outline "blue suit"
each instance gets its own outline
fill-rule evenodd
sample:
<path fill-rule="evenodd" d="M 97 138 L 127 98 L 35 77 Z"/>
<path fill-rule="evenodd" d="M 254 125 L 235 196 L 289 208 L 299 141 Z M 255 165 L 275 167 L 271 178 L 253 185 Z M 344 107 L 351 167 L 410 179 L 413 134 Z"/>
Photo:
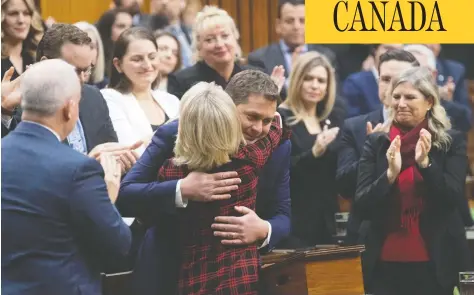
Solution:
<path fill-rule="evenodd" d="M 170 282 L 176 284 L 173 268 L 179 265 L 179 255 L 168 241 L 175 233 L 171 222 L 173 214 L 176 210 L 175 198 L 177 181 L 157 182 L 157 172 L 165 160 L 172 157 L 178 126 L 177 120 L 160 127 L 153 136 L 152 141 L 142 156 L 124 178 L 117 203 L 119 209 L 124 216 L 136 216 L 145 220 L 151 220 L 155 226 L 147 232 L 134 270 L 135 286 L 140 288 L 133 291 L 137 294 L 157 294 L 158 290 L 168 295 L 163 286 Z M 275 151 L 260 174 L 256 213 L 271 224 L 272 228 L 270 243 L 265 250 L 274 248 L 281 239 L 289 235 L 290 225 L 289 167 L 290 161 L 291 144 L 288 140 Z"/>
<path fill-rule="evenodd" d="M 452 77 L 455 84 L 455 90 L 453 96 L 453 101 L 471 110 L 468 88 L 465 82 L 465 69 L 464 65 L 458 62 L 452 60 L 442 59 L 437 58 L 437 73 L 438 71 L 437 81 L 438 85 L 443 86 L 447 81 L 449 76 Z"/>
<path fill-rule="evenodd" d="M 378 90 L 378 85 L 374 75 L 371 71 L 363 71 L 352 74 L 344 81 L 343 88 L 343 96 L 346 98 L 348 106 L 348 117 L 354 117 L 360 115 L 364 115 L 380 109 L 382 105 L 379 99 Z M 445 109 L 451 121 L 454 130 L 455 129 L 464 132 L 468 132 L 472 126 L 471 110 L 461 103 L 441 100 L 441 104 Z M 462 89 L 462 84 L 458 86 Z"/>
<path fill-rule="evenodd" d="M 23 121 L 2 142 L 2 186 L 1 190 L 2 230 L 2 294 L 15 295 L 27 295 L 102 294 L 101 285 L 101 273 L 107 260 L 124 257 L 128 253 L 131 243 L 131 232 L 109 199 L 104 179 L 103 169 L 97 161 L 87 157 L 62 144 L 54 134 L 44 127 L 34 123 Z"/>

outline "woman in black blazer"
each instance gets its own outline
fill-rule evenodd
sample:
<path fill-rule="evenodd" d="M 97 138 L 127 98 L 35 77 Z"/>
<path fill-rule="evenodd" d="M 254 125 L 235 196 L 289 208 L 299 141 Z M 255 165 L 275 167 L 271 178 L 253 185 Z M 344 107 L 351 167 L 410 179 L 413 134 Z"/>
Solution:
<path fill-rule="evenodd" d="M 2 17 L 1 54 L 1 79 L 12 65 L 15 70 L 12 77 L 12 81 L 24 72 L 27 66 L 34 63 L 36 54 L 36 50 L 44 32 L 42 20 L 33 0 L 14 1 L 10 0 L 1 0 Z"/>
<path fill-rule="evenodd" d="M 365 239 L 366 251 L 363 256 L 364 273 L 370 283 L 367 287 L 373 295 L 398 294 L 408 295 L 413 294 L 445 295 L 452 294 L 458 279 L 458 272 L 469 270 L 470 258 L 463 222 L 458 209 L 465 205 L 464 187 L 467 171 L 466 140 L 462 134 L 450 129 L 449 120 L 444 109 L 440 104 L 437 88 L 430 71 L 425 68 L 415 67 L 404 72 L 392 82 L 391 94 L 392 102 L 387 128 L 388 133 L 376 133 L 368 136 L 359 164 L 358 180 L 354 208 L 363 219 L 371 221 L 371 227 Z"/>
<path fill-rule="evenodd" d="M 312 51 L 299 56 L 293 67 L 290 77 L 287 99 L 278 110 L 292 131 L 291 141 L 292 145 L 291 157 L 290 184 L 292 207 L 292 232 L 290 238 L 281 247 L 294 248 L 312 246 L 319 244 L 333 244 L 333 236 L 335 232 L 335 223 L 334 214 L 338 211 L 337 192 L 335 180 L 337 155 L 337 135 L 345 117 L 345 109 L 341 99 L 336 99 L 336 84 L 334 70 L 329 61 L 318 52 Z"/>
<path fill-rule="evenodd" d="M 168 87 L 167 91 L 181 99 L 184 93 L 188 90 L 195 84 L 202 81 L 207 82 L 214 82 L 224 88 L 235 74 L 252 67 L 240 64 L 241 52 L 238 42 L 239 33 L 234 21 L 225 10 L 212 6 L 207 6 L 197 15 L 193 30 L 193 53 L 198 61 L 192 66 L 174 73 L 171 73 L 168 77 Z M 272 76 L 280 90 L 283 86 L 284 80 L 284 69 L 282 65 L 274 69 Z"/>

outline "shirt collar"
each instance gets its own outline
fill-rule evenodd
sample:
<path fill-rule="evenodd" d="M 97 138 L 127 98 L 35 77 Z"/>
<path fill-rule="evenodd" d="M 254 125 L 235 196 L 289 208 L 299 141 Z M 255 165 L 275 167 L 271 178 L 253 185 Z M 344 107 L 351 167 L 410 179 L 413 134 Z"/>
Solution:
<path fill-rule="evenodd" d="M 280 42 L 280 47 L 284 54 L 290 54 L 290 47 L 285 43 L 283 39 L 280 39 L 279 44 Z M 308 50 L 307 46 L 305 43 L 303 46 L 302 53 L 307 52 Z"/>
<path fill-rule="evenodd" d="M 379 78 L 379 74 L 377 68 L 374 66 L 372 66 L 370 71 L 372 72 L 376 80 L 377 82 Z"/>
<path fill-rule="evenodd" d="M 59 134 L 50 128 L 46 126 L 36 122 L 24 120 L 23 121 L 33 124 L 40 126 L 48 130 L 55 135 L 59 142 L 60 141 L 61 141 Z"/>
<path fill-rule="evenodd" d="M 384 122 L 386 122 L 388 118 L 388 113 L 389 111 L 387 107 L 385 106 L 383 106 L 383 118 Z"/>

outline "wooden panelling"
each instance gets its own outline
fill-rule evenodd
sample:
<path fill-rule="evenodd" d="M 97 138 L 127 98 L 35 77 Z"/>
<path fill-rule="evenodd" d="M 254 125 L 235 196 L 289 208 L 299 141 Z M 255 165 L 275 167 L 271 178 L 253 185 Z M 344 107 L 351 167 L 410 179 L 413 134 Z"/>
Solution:
<path fill-rule="evenodd" d="M 202 5 L 214 5 L 226 10 L 233 18 L 239 30 L 241 37 L 239 41 L 244 56 L 256 49 L 278 40 L 275 30 L 275 22 L 277 15 L 277 7 L 278 0 L 201 0 Z M 94 24 L 104 12 L 108 10 L 112 2 L 112 0 L 38 0 L 43 18 L 53 17 L 57 22 L 72 23 L 80 21 L 86 21 Z M 143 0 L 142 12 L 149 13 L 150 9 L 150 0 Z"/>
<path fill-rule="evenodd" d="M 86 21 L 91 23 L 95 23 L 105 11 L 109 10 L 112 1 L 106 0 L 39 0 L 39 5 L 43 19 L 46 19 L 50 16 L 54 18 L 57 22 L 70 23 L 74 23 L 80 21 Z M 150 12 L 150 0 L 144 0 L 143 2 L 142 11 L 146 13 Z"/>
<path fill-rule="evenodd" d="M 83 0 L 79 1 L 53 0 L 42 0 L 40 1 L 42 17 L 45 19 L 51 16 L 58 22 L 69 23 L 74 23 L 80 21 L 86 21 L 92 23 L 96 22 L 102 14 L 104 12 L 109 8 L 110 2 L 106 0 Z"/>
<path fill-rule="evenodd" d="M 226 10 L 234 19 L 241 35 L 240 43 L 244 56 L 256 49 L 267 45 L 277 40 L 278 38 L 275 31 L 275 22 L 277 15 L 278 0 L 201 0 L 203 5 L 214 5 Z"/>

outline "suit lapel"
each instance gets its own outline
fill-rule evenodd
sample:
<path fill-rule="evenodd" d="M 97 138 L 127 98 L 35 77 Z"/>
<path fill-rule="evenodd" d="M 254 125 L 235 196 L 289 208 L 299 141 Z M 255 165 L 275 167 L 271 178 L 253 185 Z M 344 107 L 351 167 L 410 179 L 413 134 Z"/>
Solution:
<path fill-rule="evenodd" d="M 279 65 L 283 65 L 285 69 L 285 77 L 288 78 L 290 70 L 289 69 L 285 59 L 284 54 L 281 48 L 279 43 L 278 42 L 271 45 L 272 47 L 271 54 L 268 55 L 269 64 L 271 64 L 271 68 L 267 70 L 272 71 L 275 66 Z"/>
<path fill-rule="evenodd" d="M 92 119 L 91 121 L 88 114 L 91 112 L 89 104 L 89 97 L 85 92 L 85 87 L 83 87 L 82 90 L 82 95 L 81 100 L 79 106 L 79 119 L 81 123 L 83 129 L 84 135 L 86 142 L 86 146 L 88 153 L 91 149 L 91 138 L 89 137 L 90 133 L 91 127 L 90 123 L 94 124 Z"/>

